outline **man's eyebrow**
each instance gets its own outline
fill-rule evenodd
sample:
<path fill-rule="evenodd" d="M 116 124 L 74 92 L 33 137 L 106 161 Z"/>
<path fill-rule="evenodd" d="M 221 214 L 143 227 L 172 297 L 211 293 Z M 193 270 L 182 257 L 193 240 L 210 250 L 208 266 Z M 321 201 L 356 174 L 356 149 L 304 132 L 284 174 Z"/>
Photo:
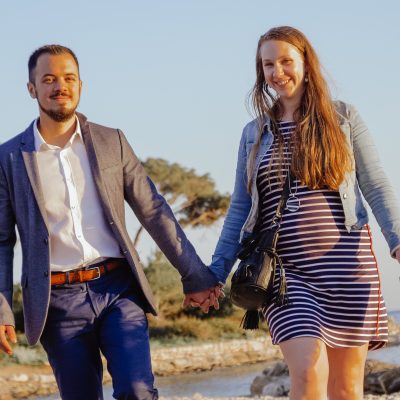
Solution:
<path fill-rule="evenodd" d="M 49 73 L 47 73 L 43 75 L 42 78 L 42 79 L 46 77 L 56 77 L 56 75 Z M 66 72 L 65 76 L 72 76 L 76 77 L 79 76 L 75 73 L 71 72 L 67 73 Z"/>
<path fill-rule="evenodd" d="M 55 77 L 55 75 L 53 74 L 47 73 L 43 75 L 42 74 L 41 79 L 43 79 L 47 77 Z"/>

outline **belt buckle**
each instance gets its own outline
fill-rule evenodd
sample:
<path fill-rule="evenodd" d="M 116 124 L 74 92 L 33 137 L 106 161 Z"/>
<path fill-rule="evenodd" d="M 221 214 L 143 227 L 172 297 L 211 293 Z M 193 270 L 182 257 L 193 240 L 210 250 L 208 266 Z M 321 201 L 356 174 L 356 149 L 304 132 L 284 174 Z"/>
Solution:
<path fill-rule="evenodd" d="M 101 274 L 100 267 L 98 266 L 90 268 L 89 268 L 85 271 L 90 271 L 94 270 L 97 271 L 97 276 L 89 280 L 96 280 L 100 278 L 101 276 Z"/>

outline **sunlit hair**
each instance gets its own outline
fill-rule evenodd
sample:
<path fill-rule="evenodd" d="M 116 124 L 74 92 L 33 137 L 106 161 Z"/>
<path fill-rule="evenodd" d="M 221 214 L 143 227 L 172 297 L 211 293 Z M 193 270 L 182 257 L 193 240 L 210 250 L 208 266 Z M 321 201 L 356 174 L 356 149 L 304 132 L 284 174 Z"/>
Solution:
<path fill-rule="evenodd" d="M 260 48 L 264 42 L 271 40 L 284 41 L 295 47 L 303 58 L 308 79 L 299 107 L 294 114 L 296 125 L 291 144 L 293 153 L 291 164 L 291 172 L 300 179 L 302 184 L 307 186 L 311 189 L 324 188 L 336 190 L 344 179 L 345 173 L 351 169 L 351 160 L 345 138 L 339 127 L 338 116 L 331 98 L 328 86 L 321 72 L 321 66 L 317 54 L 304 34 L 294 28 L 286 26 L 272 28 L 260 37 L 257 48 L 256 59 L 256 81 L 250 95 L 251 104 L 255 112 L 258 122 L 259 134 L 249 159 L 248 170 L 248 188 L 251 192 L 252 176 L 256 155 L 259 149 L 266 115 L 270 118 L 270 124 L 275 140 L 278 144 L 279 161 L 282 165 L 284 161 L 283 146 L 284 148 L 283 138 L 277 127 L 277 122 L 282 116 L 283 110 L 278 97 L 273 95 L 265 84 Z M 281 183 L 285 177 L 280 177 Z"/>
<path fill-rule="evenodd" d="M 42 46 L 34 51 L 29 58 L 28 63 L 29 82 L 34 83 L 35 78 L 34 75 L 35 69 L 37 65 L 37 62 L 40 56 L 44 54 L 59 55 L 68 54 L 72 56 L 77 66 L 79 72 L 79 63 L 77 57 L 73 51 L 69 48 L 61 45 L 55 44 L 47 45 Z"/>

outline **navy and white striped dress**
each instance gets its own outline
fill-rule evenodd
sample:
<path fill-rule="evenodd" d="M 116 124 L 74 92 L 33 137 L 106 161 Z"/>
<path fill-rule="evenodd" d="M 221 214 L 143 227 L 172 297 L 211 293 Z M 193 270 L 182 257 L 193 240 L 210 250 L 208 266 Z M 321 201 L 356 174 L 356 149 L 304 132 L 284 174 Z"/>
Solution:
<path fill-rule="evenodd" d="M 355 347 L 369 342 L 369 350 L 381 348 L 388 341 L 387 314 L 380 288 L 380 280 L 376 260 L 373 252 L 370 232 L 367 224 L 359 231 L 347 232 L 344 222 L 344 213 L 339 192 L 325 189 L 313 190 L 301 185 L 297 178 L 290 191 L 300 200 L 299 210 L 292 212 L 285 210 L 281 226 L 278 247 L 278 252 L 282 258 L 285 267 L 290 304 L 283 307 L 272 304 L 264 310 L 274 344 L 298 337 L 315 337 L 321 339 L 330 347 Z M 277 152 L 273 152 L 275 144 L 265 154 L 259 168 L 257 179 L 257 185 L 260 197 L 260 205 L 261 229 L 268 227 L 275 212 L 282 190 L 282 185 L 277 179 L 277 171 L 282 168 L 286 171 L 291 154 L 288 144 L 296 124 L 292 122 L 281 122 L 279 128 L 285 139 L 286 162 L 281 165 L 277 160 Z M 279 287 L 279 267 L 275 283 L 275 292 Z M 273 165 L 269 168 L 269 162 L 274 153 Z"/>

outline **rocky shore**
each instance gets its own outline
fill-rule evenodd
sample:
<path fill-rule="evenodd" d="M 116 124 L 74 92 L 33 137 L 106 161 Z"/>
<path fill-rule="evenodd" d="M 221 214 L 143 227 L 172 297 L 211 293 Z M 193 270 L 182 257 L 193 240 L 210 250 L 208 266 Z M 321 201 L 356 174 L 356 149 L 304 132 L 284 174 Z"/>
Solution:
<path fill-rule="evenodd" d="M 159 376 L 175 375 L 190 372 L 211 370 L 213 369 L 281 359 L 279 347 L 273 345 L 268 337 L 249 340 L 235 340 L 218 343 L 207 343 L 188 346 L 165 348 L 161 347 L 152 349 L 152 358 L 154 373 Z M 27 398 L 33 396 L 45 396 L 57 392 L 56 384 L 49 365 L 33 366 L 28 366 L 12 364 L 7 366 L 2 366 L 0 370 L 0 400 L 6 400 Z M 390 330 L 392 332 L 390 342 L 396 345 L 400 343 L 400 327 L 393 324 Z M 366 396 L 365 399 L 377 399 L 400 400 L 400 393 L 394 395 L 382 396 Z M 268 397 L 268 393 L 259 393 L 261 400 L 273 399 L 279 400 L 279 397 Z M 192 400 L 207 400 L 209 399 L 200 395 L 195 395 Z M 105 372 L 104 383 L 110 383 L 110 376 Z M 176 400 L 188 400 L 183 398 L 170 398 Z M 284 400 L 288 397 L 280 397 Z"/>
<path fill-rule="evenodd" d="M 224 397 L 216 398 L 204 397 L 200 394 L 196 394 L 191 397 L 172 397 L 168 398 L 164 397 L 160 397 L 160 400 L 249 400 L 249 397 Z M 400 394 L 394 394 L 392 395 L 377 396 L 371 395 L 366 395 L 363 400 L 400 400 Z M 266 396 L 257 397 L 257 400 L 288 400 L 290 397 L 278 397 Z"/>
<path fill-rule="evenodd" d="M 400 396 L 400 366 L 373 360 L 367 360 L 365 371 L 364 386 L 364 393 L 371 395 L 395 395 Z M 263 370 L 261 375 L 257 376 L 253 381 L 250 387 L 250 392 L 253 397 L 267 395 L 275 397 L 284 396 L 288 396 L 290 389 L 290 383 L 288 367 L 284 361 L 278 361 L 271 364 Z"/>

